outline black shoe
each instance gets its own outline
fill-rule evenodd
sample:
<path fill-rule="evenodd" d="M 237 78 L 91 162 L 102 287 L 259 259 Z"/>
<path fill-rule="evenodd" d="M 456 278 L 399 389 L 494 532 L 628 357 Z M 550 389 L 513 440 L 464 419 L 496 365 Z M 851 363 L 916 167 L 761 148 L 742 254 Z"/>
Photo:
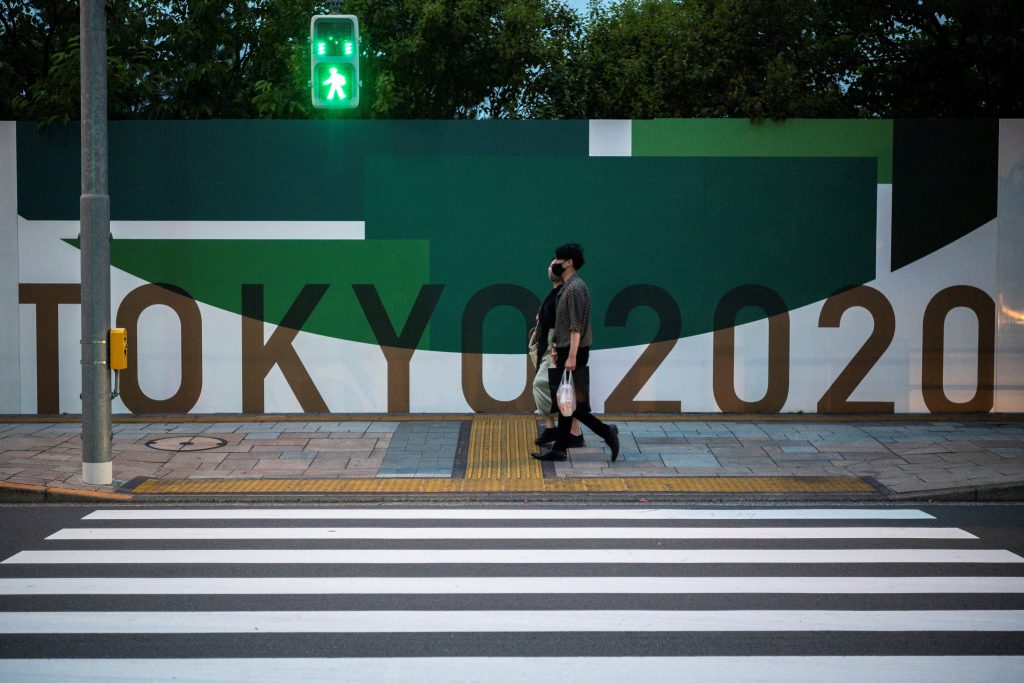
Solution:
<path fill-rule="evenodd" d="M 566 443 L 567 448 L 582 448 L 586 446 L 583 434 L 577 435 L 570 435 L 567 444 Z"/>
<path fill-rule="evenodd" d="M 531 457 L 543 461 L 563 461 L 567 460 L 567 453 L 563 450 L 559 450 L 551 449 L 547 451 L 538 453 L 537 452 L 531 453 Z"/>
<path fill-rule="evenodd" d="M 548 445 L 554 443 L 557 438 L 558 432 L 556 428 L 547 427 L 535 440 L 535 444 L 540 445 Z"/>
<path fill-rule="evenodd" d="M 611 448 L 611 461 L 615 462 L 619 454 L 620 446 L 618 434 L 618 427 L 615 425 L 609 425 L 608 427 L 610 432 L 609 437 L 605 440 L 607 445 Z"/>

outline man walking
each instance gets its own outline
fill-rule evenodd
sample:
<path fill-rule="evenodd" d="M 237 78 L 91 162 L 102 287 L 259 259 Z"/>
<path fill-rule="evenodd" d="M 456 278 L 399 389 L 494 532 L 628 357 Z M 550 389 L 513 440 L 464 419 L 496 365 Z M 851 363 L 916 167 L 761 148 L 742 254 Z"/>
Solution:
<path fill-rule="evenodd" d="M 544 419 L 545 427 L 534 442 L 539 446 L 546 446 L 554 443 L 557 436 L 553 414 L 558 412 L 553 405 L 549 371 L 553 366 L 551 358 L 552 341 L 554 333 L 558 292 L 563 283 L 561 277 L 553 275 L 550 264 L 547 268 L 548 277 L 552 284 L 552 289 L 542 303 L 537 316 L 537 352 L 538 366 L 533 383 L 533 392 L 538 414 Z M 578 421 L 574 420 L 570 440 L 567 445 L 571 448 L 580 448 L 585 446 L 585 441 Z"/>
<path fill-rule="evenodd" d="M 611 450 L 611 460 L 615 462 L 619 453 L 618 427 L 614 425 L 607 425 L 593 415 L 590 410 L 589 399 L 589 375 L 587 366 L 592 339 L 590 319 L 591 304 L 588 286 L 576 273 L 584 264 L 583 248 L 574 242 L 557 247 L 551 266 L 552 273 L 562 279 L 563 284 L 558 290 L 555 324 L 553 339 L 553 358 L 556 368 L 550 383 L 553 388 L 559 383 L 553 377 L 560 377 L 564 370 L 573 371 L 577 402 L 576 412 L 570 417 L 559 415 L 557 436 L 550 450 L 530 455 L 540 460 L 563 461 L 567 459 L 566 449 L 570 443 L 573 418 L 585 425 L 606 442 Z"/>

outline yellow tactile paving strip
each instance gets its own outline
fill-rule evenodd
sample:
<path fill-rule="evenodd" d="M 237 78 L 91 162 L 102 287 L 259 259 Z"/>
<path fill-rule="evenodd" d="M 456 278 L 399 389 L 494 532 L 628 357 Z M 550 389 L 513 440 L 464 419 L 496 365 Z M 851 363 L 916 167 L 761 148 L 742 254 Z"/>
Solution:
<path fill-rule="evenodd" d="M 541 462 L 529 456 L 531 449 L 536 449 L 533 443 L 536 432 L 536 420 L 530 416 L 489 416 L 481 415 L 473 417 L 465 479 L 470 480 L 516 480 L 543 481 Z"/>
<path fill-rule="evenodd" d="M 630 492 L 647 493 L 876 493 L 875 488 L 858 477 L 781 477 L 650 477 L 527 479 L 452 479 L 430 478 L 320 479 L 228 480 L 191 479 L 177 480 L 146 479 L 133 490 L 137 494 L 290 493 L 366 493 L 370 494 L 512 492 L 561 493 L 581 492 L 610 493 Z"/>

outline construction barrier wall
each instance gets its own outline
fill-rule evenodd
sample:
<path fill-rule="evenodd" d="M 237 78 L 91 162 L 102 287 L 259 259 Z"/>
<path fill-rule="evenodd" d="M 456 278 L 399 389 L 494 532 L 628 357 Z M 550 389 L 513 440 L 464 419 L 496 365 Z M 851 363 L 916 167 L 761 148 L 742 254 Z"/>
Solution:
<path fill-rule="evenodd" d="M 112 320 L 129 331 L 129 360 L 114 413 L 495 412 L 534 410 L 525 339 L 549 286 L 545 269 L 559 243 L 578 242 L 587 250 L 582 271 L 593 297 L 592 404 L 604 412 L 870 413 L 1024 412 L 1024 120 L 797 120 L 755 123 L 744 120 L 592 121 L 173 121 L 109 123 Z M 79 128 L 0 121 L 0 413 L 76 413 L 80 411 Z"/>

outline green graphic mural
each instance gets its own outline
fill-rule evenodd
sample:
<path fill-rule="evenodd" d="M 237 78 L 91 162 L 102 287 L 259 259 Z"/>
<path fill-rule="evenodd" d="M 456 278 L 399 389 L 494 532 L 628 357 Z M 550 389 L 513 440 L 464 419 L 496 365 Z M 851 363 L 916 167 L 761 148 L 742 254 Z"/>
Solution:
<path fill-rule="evenodd" d="M 682 310 L 682 337 L 712 330 L 713 310 L 723 294 L 737 286 L 754 282 L 774 289 L 791 308 L 827 297 L 839 288 L 865 282 L 874 277 L 875 164 L 873 159 L 629 158 L 426 158 L 390 157 L 367 162 L 367 235 L 376 238 L 431 239 L 431 281 L 446 285 L 435 319 L 459 322 L 465 302 L 485 284 L 513 283 L 544 295 L 545 269 L 557 244 L 573 240 L 585 245 L 587 262 L 581 273 L 593 292 L 597 349 L 646 343 L 653 340 L 658 321 L 650 312 L 637 313 L 638 324 L 604 329 L 604 313 L 616 293 L 633 284 L 655 285 L 669 292 Z M 518 353 L 522 335 L 493 324 L 484 332 L 487 352 Z M 442 350 L 458 350 L 460 327 L 448 323 L 432 327 L 432 342 Z"/>
<path fill-rule="evenodd" d="M 491 300 L 481 343 L 489 353 L 521 353 L 525 309 L 546 292 L 545 267 L 557 243 L 576 240 L 586 247 L 588 264 L 581 273 L 594 291 L 597 349 L 644 344 L 655 338 L 659 316 L 638 300 L 627 327 L 603 325 L 612 298 L 634 284 L 664 289 L 679 306 L 681 337 L 711 331 L 716 304 L 734 287 L 753 283 L 774 290 L 791 310 L 874 278 L 877 185 L 893 179 L 893 123 L 889 121 L 797 121 L 756 125 L 740 120 L 633 121 L 631 157 L 588 157 L 588 122 L 426 122 L 314 121 L 113 122 L 110 135 L 112 219 L 158 221 L 363 221 L 366 241 L 244 240 L 114 240 L 112 265 L 147 281 L 173 284 L 213 307 L 241 313 L 241 285 L 259 283 L 267 287 L 267 320 L 278 321 L 304 283 L 329 284 L 329 290 L 305 330 L 360 342 L 376 342 L 352 285 L 375 285 L 391 323 L 399 330 L 423 285 L 443 286 L 419 349 L 462 351 L 462 319 L 475 294 L 492 285 L 511 285 L 523 312 Z M 38 130 L 19 124 L 19 214 L 28 220 L 78 218 L 78 129 Z M 764 313 L 749 306 L 737 320 L 744 323 Z"/>
<path fill-rule="evenodd" d="M 551 290 L 545 270 L 558 243 L 579 242 L 587 249 L 582 274 L 592 294 L 594 404 L 607 412 L 1020 412 L 1022 404 L 1019 221 L 1013 221 L 1023 128 L 1019 121 L 657 120 L 643 121 L 125 121 L 110 123 L 112 311 L 136 342 L 117 408 L 131 412 L 516 412 L 534 410 L 525 342 L 540 300 Z M 20 393 L 14 411 L 49 413 L 78 411 L 80 346 L 73 319 L 79 300 L 79 129 L 7 122 L 7 147 L 18 166 L 5 187 L 18 203 L 4 234 L 16 253 L 17 291 L 8 294 L 18 334 Z"/>

